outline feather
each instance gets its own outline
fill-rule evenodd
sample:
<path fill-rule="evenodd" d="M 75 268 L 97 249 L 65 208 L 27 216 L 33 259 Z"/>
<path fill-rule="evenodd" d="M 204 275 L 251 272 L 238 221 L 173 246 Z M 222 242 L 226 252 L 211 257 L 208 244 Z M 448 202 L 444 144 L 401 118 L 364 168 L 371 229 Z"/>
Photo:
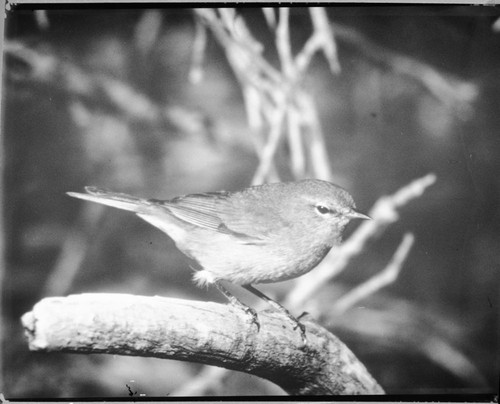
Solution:
<path fill-rule="evenodd" d="M 237 238 L 239 243 L 246 244 L 261 244 L 265 242 L 265 239 L 233 230 L 226 224 L 222 218 L 224 216 L 225 210 L 230 209 L 231 205 L 229 201 L 231 193 L 223 191 L 215 192 L 199 194 L 192 194 L 175 198 L 169 201 L 155 201 L 165 207 L 177 218 L 193 225 L 220 233 L 227 234 Z"/>

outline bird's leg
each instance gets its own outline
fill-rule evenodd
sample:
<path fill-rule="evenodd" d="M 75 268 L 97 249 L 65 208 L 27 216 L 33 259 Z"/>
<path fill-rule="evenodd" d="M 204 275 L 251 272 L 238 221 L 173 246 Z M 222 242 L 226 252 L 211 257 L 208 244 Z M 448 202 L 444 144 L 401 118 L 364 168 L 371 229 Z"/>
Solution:
<path fill-rule="evenodd" d="M 260 329 L 260 324 L 258 318 L 257 312 L 252 308 L 246 305 L 239 300 L 225 288 L 221 284 L 218 280 L 214 284 L 219 291 L 226 297 L 231 304 L 238 307 L 244 311 L 248 315 L 250 315 L 252 323 L 257 326 L 257 331 L 261 330 Z"/>
<path fill-rule="evenodd" d="M 285 314 L 294 324 L 294 329 L 300 328 L 304 348 L 307 344 L 306 331 L 305 326 L 301 323 L 293 316 L 290 313 L 287 309 L 277 302 L 273 300 L 252 286 L 250 285 L 242 285 L 245 289 L 254 294 L 260 298 L 264 300 L 273 307 L 279 311 Z"/>

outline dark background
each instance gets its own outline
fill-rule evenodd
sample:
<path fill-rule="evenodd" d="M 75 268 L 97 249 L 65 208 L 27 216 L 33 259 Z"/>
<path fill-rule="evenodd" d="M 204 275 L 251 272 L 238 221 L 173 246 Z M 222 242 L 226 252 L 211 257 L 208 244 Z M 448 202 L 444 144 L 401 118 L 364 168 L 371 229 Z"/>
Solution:
<path fill-rule="evenodd" d="M 3 288 L 3 393 L 8 397 L 127 396 L 126 383 L 147 396 L 165 396 L 199 373 L 200 365 L 173 361 L 112 356 L 28 352 L 19 318 L 44 296 L 94 292 L 116 292 L 224 301 L 215 291 L 195 288 L 186 259 L 163 234 L 130 214 L 109 209 L 98 211 L 64 194 L 92 184 L 144 196 L 167 198 L 186 193 L 224 189 L 233 190 L 249 185 L 257 163 L 247 122 L 240 88 L 218 43 L 209 35 L 204 64 L 205 78 L 197 85 L 188 82 L 194 31 L 193 13 L 188 9 L 51 9 L 43 13 L 17 7 L 7 12 L 6 38 L 42 55 L 32 65 L 4 52 L 3 119 L 5 170 L 5 207 L 6 269 Z M 494 8 L 457 6 L 381 7 L 329 7 L 330 21 L 362 34 L 368 47 L 377 54 L 402 55 L 429 66 L 457 83 L 458 101 L 447 105 L 416 80 L 401 74 L 341 37 L 337 38 L 342 73 L 332 76 L 323 57 L 317 56 L 304 85 L 315 97 L 326 141 L 335 182 L 348 189 L 364 212 L 381 196 L 390 194 L 414 179 L 433 171 L 438 180 L 425 194 L 402 209 L 400 220 L 369 246 L 351 269 L 325 290 L 334 300 L 337 287 L 348 289 L 381 270 L 389 260 L 405 231 L 413 231 L 417 240 L 397 281 L 363 303 L 363 307 L 377 307 L 382 317 L 362 322 L 349 310 L 332 330 L 354 351 L 389 394 L 490 393 L 498 391 L 500 235 L 499 225 L 500 32 L 493 27 L 499 13 Z M 135 112 L 140 94 L 157 107 L 169 112 L 169 120 L 149 120 L 110 103 L 95 83 L 115 80 L 125 83 L 136 93 L 122 96 Z M 254 377 L 235 373 L 208 395 L 283 394 L 278 388 Z M 253 34 L 265 45 L 266 56 L 276 64 L 273 39 L 259 8 L 238 8 Z M 298 7 L 291 11 L 292 43 L 296 52 L 311 33 L 307 9 Z M 54 73 L 42 74 L 52 62 L 60 66 Z M 277 298 L 292 286 L 285 284 L 276 288 Z M 281 171 L 284 180 L 292 177 L 284 164 Z M 378 336 L 366 331 L 377 325 Z M 68 239 L 80 241 L 68 247 Z M 286 148 L 280 152 L 286 162 Z"/>

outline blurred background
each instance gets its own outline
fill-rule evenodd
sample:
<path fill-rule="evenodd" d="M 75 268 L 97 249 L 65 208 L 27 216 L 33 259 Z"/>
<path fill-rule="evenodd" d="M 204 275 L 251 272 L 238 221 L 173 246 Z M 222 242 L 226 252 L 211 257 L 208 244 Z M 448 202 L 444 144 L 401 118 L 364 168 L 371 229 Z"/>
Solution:
<path fill-rule="evenodd" d="M 324 325 L 348 345 L 389 394 L 461 394 L 498 392 L 500 240 L 499 226 L 500 28 L 498 10 L 488 7 L 449 6 L 375 7 L 328 7 L 325 11 L 334 33 L 313 56 L 302 50 L 314 33 L 328 33 L 320 17 L 304 7 L 289 9 L 289 32 L 277 30 L 278 10 L 245 7 L 230 11 L 179 9 L 58 9 L 54 6 L 46 10 L 14 8 L 7 12 L 3 70 L 4 224 L 5 251 L 2 291 L 2 391 L 7 398 L 128 396 L 129 389 L 148 396 L 197 395 L 253 395 L 284 394 L 277 386 L 252 376 L 231 372 L 217 373 L 194 363 L 134 357 L 29 352 L 19 320 L 40 298 L 90 292 L 116 292 L 225 302 L 216 290 L 198 289 L 191 281 L 189 262 L 161 232 L 131 214 L 72 199 L 64 192 L 81 190 L 88 184 L 143 196 L 165 199 L 192 192 L 239 189 L 255 182 L 322 176 L 348 189 L 364 213 L 382 196 L 392 194 L 413 180 L 434 172 L 437 182 L 401 209 L 399 220 L 371 242 L 336 280 L 326 285 L 316 296 L 324 314 L 342 294 L 384 269 L 406 231 L 415 234 L 415 243 L 396 281 Z M 283 126 L 273 127 L 285 87 L 276 74 L 288 80 L 296 103 Z M 292 281 L 261 288 L 279 301 L 294 285 Z M 292 56 L 302 55 L 303 69 L 294 76 L 285 44 Z M 242 44 L 260 57 L 249 58 L 233 49 Z M 257 77 L 255 84 L 272 87 L 265 95 L 247 83 Z M 191 383 L 205 378 L 207 387 L 196 390 Z M 358 224 L 349 225 L 348 236 Z"/>

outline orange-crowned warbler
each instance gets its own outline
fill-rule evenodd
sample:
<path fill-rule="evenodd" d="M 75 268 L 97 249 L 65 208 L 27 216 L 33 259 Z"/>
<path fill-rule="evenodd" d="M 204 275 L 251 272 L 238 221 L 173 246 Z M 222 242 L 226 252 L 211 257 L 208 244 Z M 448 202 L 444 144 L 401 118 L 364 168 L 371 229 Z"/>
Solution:
<path fill-rule="evenodd" d="M 214 284 L 232 303 L 242 306 L 258 326 L 257 313 L 239 301 L 222 286 L 220 281 L 225 281 L 242 286 L 285 313 L 301 331 L 305 344 L 305 327 L 283 307 L 254 288 L 252 284 L 277 282 L 297 277 L 313 269 L 325 256 L 332 247 L 340 243 L 342 232 L 351 219 L 368 219 L 369 217 L 356 211 L 353 199 L 347 191 L 329 182 L 318 180 L 301 180 L 303 181 L 273 183 L 250 187 L 237 192 L 213 192 L 187 195 L 168 200 L 145 199 L 90 187 L 84 188 L 88 194 L 69 192 L 71 196 L 134 212 L 140 217 L 169 235 L 182 252 L 199 263 L 202 269 L 195 272 L 194 279 L 198 285 Z"/>

